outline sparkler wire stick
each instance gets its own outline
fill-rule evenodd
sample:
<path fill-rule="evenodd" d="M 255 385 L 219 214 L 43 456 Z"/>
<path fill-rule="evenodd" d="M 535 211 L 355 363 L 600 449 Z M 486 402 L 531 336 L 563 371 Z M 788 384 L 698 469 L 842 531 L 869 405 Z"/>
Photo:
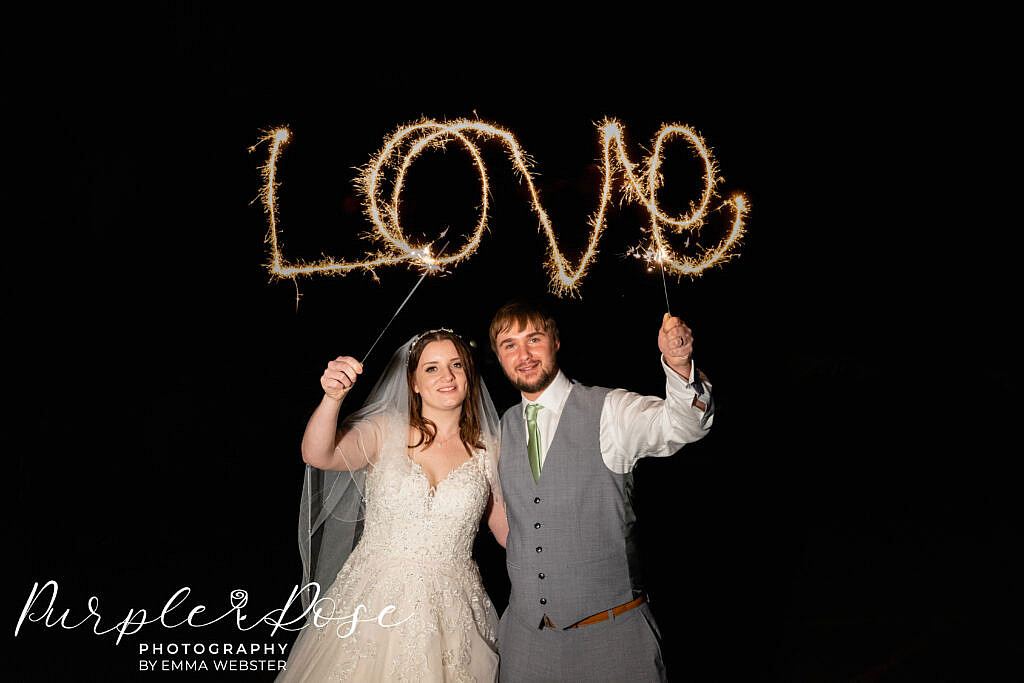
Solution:
<path fill-rule="evenodd" d="M 410 291 L 403 302 L 401 303 L 388 322 L 384 327 L 363 358 L 360 362 L 361 365 L 365 363 L 370 354 L 399 313 L 425 278 L 428 273 L 429 272 L 425 271 Z"/>
<path fill-rule="evenodd" d="M 661 264 L 661 278 L 663 283 L 663 287 L 665 296 L 666 308 L 667 313 L 671 316 L 671 311 L 669 302 L 669 298 L 665 273 L 663 264 Z"/>
<path fill-rule="evenodd" d="M 428 274 L 435 271 L 437 268 L 427 268 L 394 313 L 364 356 L 360 363 L 361 365 L 364 364 L 368 357 L 387 330 Z M 446 242 L 439 254 L 444 252 L 448 245 Z"/>

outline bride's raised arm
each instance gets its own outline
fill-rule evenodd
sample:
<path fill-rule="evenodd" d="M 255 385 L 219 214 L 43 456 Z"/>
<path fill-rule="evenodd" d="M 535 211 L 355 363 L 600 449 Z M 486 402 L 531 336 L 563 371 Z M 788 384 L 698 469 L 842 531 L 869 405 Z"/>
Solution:
<path fill-rule="evenodd" d="M 341 356 L 329 363 L 320 380 L 325 395 L 308 422 L 303 436 L 301 449 L 303 461 L 321 470 L 355 470 L 372 463 L 380 452 L 381 444 L 381 429 L 375 420 L 370 419 L 342 425 L 339 430 L 338 421 L 341 405 L 363 368 L 356 358 Z"/>

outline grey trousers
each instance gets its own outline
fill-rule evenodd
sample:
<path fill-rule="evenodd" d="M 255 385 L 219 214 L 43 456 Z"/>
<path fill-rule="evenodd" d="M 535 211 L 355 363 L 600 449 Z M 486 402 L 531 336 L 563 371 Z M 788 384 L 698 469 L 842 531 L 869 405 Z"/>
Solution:
<path fill-rule="evenodd" d="M 575 629 L 539 629 L 537 624 L 528 624 L 509 610 L 505 611 L 499 625 L 498 646 L 500 661 L 499 680 L 503 683 L 517 683 L 605 681 L 655 682 L 666 681 L 660 646 L 660 634 L 646 603 L 613 619 Z"/>

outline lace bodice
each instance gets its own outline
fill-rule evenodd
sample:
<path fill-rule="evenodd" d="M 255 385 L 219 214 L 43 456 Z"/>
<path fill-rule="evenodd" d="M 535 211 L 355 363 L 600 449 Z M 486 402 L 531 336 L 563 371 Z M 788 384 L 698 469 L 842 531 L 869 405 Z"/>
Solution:
<path fill-rule="evenodd" d="M 366 513 L 359 551 L 382 557 L 419 558 L 433 562 L 466 562 L 470 557 L 473 543 L 490 491 L 485 458 L 479 452 L 452 471 L 433 488 L 422 468 L 408 457 L 404 442 L 390 445 L 368 472 L 366 479 Z"/>

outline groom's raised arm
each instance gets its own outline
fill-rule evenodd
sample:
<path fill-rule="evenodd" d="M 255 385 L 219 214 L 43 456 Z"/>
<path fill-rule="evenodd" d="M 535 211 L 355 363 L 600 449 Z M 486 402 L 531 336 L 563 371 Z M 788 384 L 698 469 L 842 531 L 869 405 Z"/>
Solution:
<path fill-rule="evenodd" d="M 659 331 L 659 347 L 662 352 L 662 366 L 666 376 L 666 398 L 642 395 L 620 389 L 611 390 L 606 397 L 601 416 L 600 441 L 603 459 L 611 470 L 621 473 L 630 472 L 640 457 L 669 457 L 686 444 L 698 441 L 709 432 L 713 419 L 714 408 L 711 394 L 712 384 L 695 366 L 692 359 L 693 334 L 681 320 L 666 315 Z"/>

